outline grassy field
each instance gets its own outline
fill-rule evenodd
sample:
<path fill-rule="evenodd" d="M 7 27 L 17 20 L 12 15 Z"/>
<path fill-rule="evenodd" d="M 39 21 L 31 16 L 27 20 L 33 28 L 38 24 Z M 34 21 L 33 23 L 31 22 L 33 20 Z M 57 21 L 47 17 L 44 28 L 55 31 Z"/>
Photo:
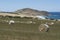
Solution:
<path fill-rule="evenodd" d="M 34 23 L 27 24 L 27 23 L 16 23 L 12 25 L 9 25 L 8 23 L 1 20 L 7 20 L 3 18 L 2 19 L 0 18 L 0 40 L 60 40 L 60 22 L 57 21 L 50 21 L 50 20 L 24 19 L 22 18 L 22 19 L 19 19 L 19 18 L 13 18 L 13 20 L 22 22 L 22 21 L 25 21 L 26 22 L 26 21 L 32 21 L 35 22 L 35 24 Z M 54 22 L 55 24 L 51 26 L 50 26 L 50 29 L 49 32 L 41 32 L 39 31 L 39 26 L 41 23 L 45 23 L 45 22 Z M 9 18 L 8 20 L 10 20 Z M 2 22 L 1 21 L 2 21 Z"/>

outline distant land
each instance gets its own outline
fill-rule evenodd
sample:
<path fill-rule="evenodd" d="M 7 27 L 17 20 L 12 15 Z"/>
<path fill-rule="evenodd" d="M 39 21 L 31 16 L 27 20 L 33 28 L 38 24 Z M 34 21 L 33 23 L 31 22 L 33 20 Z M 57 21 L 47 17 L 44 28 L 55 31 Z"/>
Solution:
<path fill-rule="evenodd" d="M 21 15 L 30 16 L 45 16 L 49 15 L 48 11 L 40 11 L 35 9 L 27 8 L 22 8 L 24 9 L 20 9 L 13 12 L 8 12 L 0 11 L 0 15 L 2 13 L 6 14 L 4 13 L 9 13 Z"/>
<path fill-rule="evenodd" d="M 34 18 L 38 16 L 47 16 L 48 18 L 59 19 L 60 19 L 60 12 L 54 12 L 42 11 L 34 9 L 28 8 L 22 8 L 24 9 L 20 9 L 13 12 L 8 12 L 0 11 L 0 17 L 1 15 L 4 16 L 11 16 L 15 17 L 13 16 L 25 17 L 34 17 Z"/>
<path fill-rule="evenodd" d="M 40 11 L 35 9 L 27 8 L 22 8 L 24 9 L 20 9 L 14 12 L 19 13 L 29 15 L 34 15 L 32 16 L 39 15 L 48 15 L 48 12 L 46 11 Z"/>

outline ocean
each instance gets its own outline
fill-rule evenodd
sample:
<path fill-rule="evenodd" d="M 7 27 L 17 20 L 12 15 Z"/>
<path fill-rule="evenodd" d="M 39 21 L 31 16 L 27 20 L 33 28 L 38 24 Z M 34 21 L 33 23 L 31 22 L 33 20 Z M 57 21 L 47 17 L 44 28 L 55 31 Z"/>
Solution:
<path fill-rule="evenodd" d="M 47 16 L 47 18 L 56 19 L 60 19 L 60 12 L 50 12 L 48 13 L 52 15 Z"/>

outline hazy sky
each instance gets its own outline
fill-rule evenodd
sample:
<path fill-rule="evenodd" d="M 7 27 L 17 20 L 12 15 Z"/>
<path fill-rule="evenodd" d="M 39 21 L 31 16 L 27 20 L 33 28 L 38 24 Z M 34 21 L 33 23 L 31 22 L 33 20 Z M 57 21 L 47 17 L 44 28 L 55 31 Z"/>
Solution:
<path fill-rule="evenodd" d="M 60 0 L 0 0 L 0 11 L 13 11 L 24 8 L 31 8 L 39 10 L 52 11 L 60 11 Z"/>

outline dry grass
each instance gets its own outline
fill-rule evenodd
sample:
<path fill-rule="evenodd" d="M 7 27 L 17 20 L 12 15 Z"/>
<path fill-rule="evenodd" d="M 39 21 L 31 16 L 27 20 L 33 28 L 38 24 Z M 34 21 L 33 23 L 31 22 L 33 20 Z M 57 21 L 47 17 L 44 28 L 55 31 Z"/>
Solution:
<path fill-rule="evenodd" d="M 60 22 L 56 21 L 58 22 L 54 21 L 55 24 L 51 26 L 50 25 L 50 29 L 49 32 L 40 32 L 39 29 L 39 25 L 42 23 L 48 22 L 52 22 L 53 21 L 43 20 L 34 20 L 32 21 L 36 22 L 36 24 L 32 24 L 31 22 L 31 24 L 21 23 L 16 23 L 12 25 L 8 25 L 10 24 L 3 22 L 5 23 L 0 22 L 0 40 L 60 40 Z M 21 21 L 25 21 L 27 20 L 23 20 Z M 15 19 L 14 18 L 14 20 L 15 20 Z M 20 20 L 21 20 L 21 19 L 20 18 Z"/>

